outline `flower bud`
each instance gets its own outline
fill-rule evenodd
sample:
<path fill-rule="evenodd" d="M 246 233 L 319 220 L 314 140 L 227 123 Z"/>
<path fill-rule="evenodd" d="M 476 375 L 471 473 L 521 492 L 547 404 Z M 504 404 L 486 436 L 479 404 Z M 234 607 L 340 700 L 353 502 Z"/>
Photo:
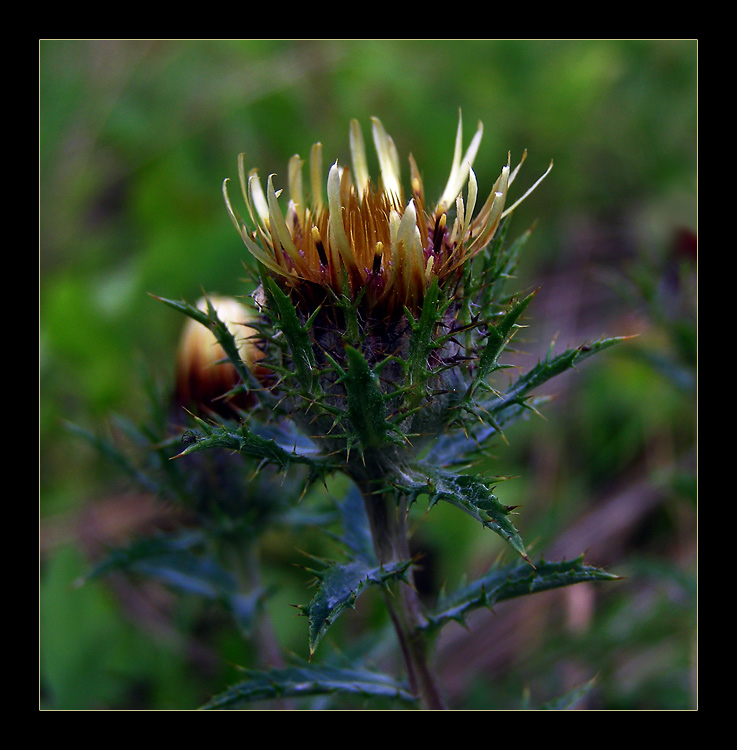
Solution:
<path fill-rule="evenodd" d="M 215 414 L 228 418 L 253 407 L 255 398 L 242 383 L 237 371 L 211 331 L 205 326 L 190 318 L 186 322 L 179 342 L 175 391 L 176 406 L 187 408 L 197 414 Z M 257 377 L 264 377 L 263 368 L 257 364 L 264 354 L 258 347 L 257 333 L 249 324 L 254 322 L 255 313 L 232 297 L 213 296 L 200 299 L 197 303 L 198 309 L 206 311 L 208 300 L 235 339 L 241 359 Z"/>

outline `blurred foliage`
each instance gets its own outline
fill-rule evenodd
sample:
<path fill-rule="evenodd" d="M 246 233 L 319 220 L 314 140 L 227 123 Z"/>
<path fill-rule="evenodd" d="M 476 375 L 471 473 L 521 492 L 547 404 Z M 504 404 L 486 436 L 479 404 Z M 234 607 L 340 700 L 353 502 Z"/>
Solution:
<path fill-rule="evenodd" d="M 481 191 L 511 152 L 513 162 L 529 149 L 519 182 L 524 188 L 554 160 L 552 175 L 515 215 L 514 230 L 537 223 L 519 274 L 529 286 L 543 285 L 531 309 L 532 328 L 519 357 L 538 358 L 557 334 L 561 345 L 602 335 L 640 335 L 629 349 L 568 376 L 542 420 L 521 424 L 498 451 L 491 471 L 520 477 L 504 483 L 505 502 L 522 505 L 525 539 L 538 538 L 539 551 L 556 543 L 589 508 L 606 507 L 633 492 L 627 511 L 642 508 L 611 537 L 583 535 L 570 556 L 589 550 L 586 557 L 630 578 L 597 596 L 586 629 L 573 635 L 563 614 L 566 600 L 554 600 L 531 635 L 519 628 L 504 664 L 487 665 L 491 676 L 457 668 L 463 656 L 451 637 L 457 669 L 466 679 L 453 695 L 459 707 L 520 706 L 526 693 L 543 703 L 575 671 L 585 681 L 598 674 L 590 707 L 682 709 L 695 705 L 695 251 L 687 239 L 696 233 L 697 42 L 693 40 L 42 40 L 39 44 L 41 707 L 62 709 L 198 707 L 224 683 L 223 665 L 245 663 L 249 651 L 222 614 L 148 590 L 133 608 L 127 588 L 96 584 L 74 589 L 97 548 L 135 535 L 161 518 L 144 513 L 96 454 L 62 429 L 63 420 L 103 429 L 112 413 L 139 415 L 145 408 L 142 371 L 153 372 L 166 384 L 171 376 L 181 317 L 148 295 L 193 301 L 205 290 L 234 296 L 250 292 L 241 280 L 246 253 L 230 223 L 219 191 L 224 177 L 236 177 L 236 156 L 285 181 L 287 160 L 320 139 L 329 157 L 347 161 L 349 119 L 379 116 L 403 153 L 413 152 L 428 189 L 446 179 L 459 107 L 469 132 L 479 118 L 486 128 L 476 165 Z M 464 569 L 483 570 L 499 551 L 490 535 L 439 509 L 417 520 L 428 578 L 441 568 L 456 585 Z M 263 548 L 277 594 L 269 603 L 280 638 L 304 655 L 305 625 L 288 606 L 309 600 L 308 577 L 294 581 L 295 548 L 325 543 L 276 533 Z M 370 601 L 354 617 L 373 616 Z"/>

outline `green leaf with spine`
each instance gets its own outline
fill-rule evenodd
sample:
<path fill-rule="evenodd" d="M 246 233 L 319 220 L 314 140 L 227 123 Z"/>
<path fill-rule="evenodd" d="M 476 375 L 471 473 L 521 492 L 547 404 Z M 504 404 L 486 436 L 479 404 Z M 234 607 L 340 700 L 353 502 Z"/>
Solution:
<path fill-rule="evenodd" d="M 480 404 L 484 417 L 498 430 L 519 418 L 524 411 L 535 411 L 532 405 L 531 394 L 534 390 L 555 377 L 575 367 L 587 359 L 631 337 L 614 337 L 599 340 L 590 344 L 584 344 L 578 347 L 569 349 L 557 355 L 553 354 L 552 343 L 545 358 L 534 367 L 522 375 L 507 389 L 484 400 Z"/>
<path fill-rule="evenodd" d="M 522 538 L 508 517 L 514 507 L 502 504 L 482 478 L 453 472 L 437 466 L 465 463 L 476 454 L 496 435 L 502 435 L 502 428 L 535 408 L 530 396 L 532 391 L 554 377 L 574 367 L 586 359 L 628 338 L 619 337 L 601 340 L 553 355 L 551 346 L 545 359 L 522 376 L 502 393 L 494 392 L 484 399 L 474 400 L 472 388 L 468 393 L 469 401 L 462 406 L 478 416 L 478 425 L 465 430 L 463 434 L 451 434 L 440 437 L 423 461 L 417 462 L 410 468 L 405 468 L 391 480 L 394 486 L 413 500 L 424 493 L 428 495 L 431 506 L 442 499 L 464 510 L 507 541 L 525 560 L 529 561 Z M 534 295 L 529 295 L 510 308 L 499 325 L 501 330 L 494 334 L 481 356 L 487 375 L 499 368 L 498 360 L 514 330 L 517 320 Z"/>
<path fill-rule="evenodd" d="M 519 300 L 513 301 L 501 320 L 493 326 L 489 326 L 485 345 L 479 354 L 474 375 L 474 379 L 469 389 L 467 398 L 471 397 L 477 388 L 481 387 L 490 388 L 487 379 L 495 372 L 508 366 L 499 364 L 499 359 L 519 326 L 517 321 L 535 296 L 536 292 L 534 292 Z"/>
<path fill-rule="evenodd" d="M 510 513 L 514 510 L 514 506 L 508 506 L 500 502 L 484 479 L 478 476 L 456 473 L 430 465 L 425 462 L 418 462 L 413 467 L 405 466 L 388 478 L 389 483 L 398 491 L 406 495 L 412 503 L 422 495 L 428 495 L 429 508 L 442 500 L 463 510 L 503 539 L 524 559 L 529 562 L 529 558 L 523 541 L 519 533 L 509 519 Z"/>
<path fill-rule="evenodd" d="M 569 561 L 551 562 L 540 559 L 534 566 L 518 563 L 505 566 L 495 566 L 484 576 L 448 595 L 441 598 L 434 610 L 426 615 L 426 629 L 434 632 L 453 621 L 465 624 L 465 618 L 468 613 L 478 608 L 491 608 L 500 602 L 519 597 L 585 582 L 591 582 L 619 580 L 619 577 L 600 568 L 584 564 L 582 556 Z"/>
<path fill-rule="evenodd" d="M 497 413 L 503 410 L 510 401 L 524 398 L 533 390 L 554 377 L 570 369 L 574 368 L 583 361 L 631 337 L 614 337 L 599 340 L 590 344 L 583 344 L 578 347 L 569 349 L 557 355 L 553 355 L 553 346 L 552 343 L 545 358 L 534 367 L 524 374 L 511 386 L 503 394 L 502 403 L 496 406 Z"/>
<path fill-rule="evenodd" d="M 471 413 L 473 420 L 458 416 L 458 420 L 463 426 L 463 431 L 449 431 L 437 437 L 425 460 L 427 464 L 448 467 L 467 463 L 475 456 L 485 451 L 491 441 L 497 437 L 504 437 L 503 430 L 529 414 L 538 414 L 538 407 L 551 399 L 547 396 L 534 396 L 532 392 L 548 381 L 570 369 L 574 369 L 581 362 L 588 358 L 630 338 L 626 337 L 613 337 L 567 350 L 558 355 L 552 355 L 552 344 L 545 358 L 504 390 L 485 389 L 469 390 L 469 397 L 458 408 L 459 413 Z"/>
<path fill-rule="evenodd" d="M 362 353 L 351 346 L 345 346 L 347 365 L 345 371 L 334 363 L 340 374 L 340 380 L 346 389 L 347 405 L 346 415 L 350 425 L 348 449 L 352 447 L 353 442 L 357 444 L 361 453 L 385 448 L 389 443 L 403 443 L 403 436 L 393 423 L 387 419 L 386 410 L 387 395 L 382 392 L 377 374 L 371 368 Z"/>
<path fill-rule="evenodd" d="M 510 221 L 504 220 L 492 242 L 485 252 L 479 253 L 465 269 L 464 283 L 470 292 L 467 299 L 472 300 L 475 307 L 491 313 L 497 312 L 502 313 L 504 309 L 504 300 L 510 296 L 506 291 L 507 282 L 514 279 L 518 259 L 533 231 L 532 226 L 520 236 L 511 242 L 506 241 Z"/>
<path fill-rule="evenodd" d="M 310 399 L 318 397 L 321 389 L 315 374 L 317 368 L 309 332 L 312 324 L 312 320 L 319 310 L 314 311 L 312 317 L 304 324 L 300 321 L 296 311 L 288 295 L 283 292 L 275 280 L 262 269 L 262 285 L 268 301 L 268 307 L 272 323 L 284 336 L 294 368 L 294 373 L 302 394 Z"/>
<path fill-rule="evenodd" d="M 318 591 L 308 605 L 298 607 L 302 614 L 308 618 L 308 632 L 310 655 L 314 654 L 319 643 L 336 620 L 347 609 L 354 609 L 357 598 L 368 589 L 374 586 L 385 586 L 394 581 L 405 580 L 412 561 L 401 561 L 383 565 L 372 564 L 363 558 L 357 558 L 345 563 L 330 563 L 323 570 L 307 569 L 317 577 Z"/>
<path fill-rule="evenodd" d="M 465 367 L 465 353 L 460 353 L 461 347 L 455 338 L 475 326 L 459 326 L 457 321 L 445 321 L 446 312 L 454 299 L 439 288 L 438 279 L 433 279 L 426 292 L 419 317 L 415 319 L 407 309 L 406 316 L 410 326 L 410 334 L 406 359 L 396 359 L 401 365 L 405 373 L 405 384 L 395 392 L 395 396 L 404 396 L 403 401 L 397 412 L 397 422 L 406 425 L 408 436 L 412 439 L 417 435 L 423 443 L 428 435 L 435 435 L 442 431 L 454 415 L 454 409 L 462 400 L 463 390 L 459 385 L 459 367 Z M 455 353 L 447 351 L 456 348 Z M 448 371 L 454 371 L 452 377 Z"/>
<path fill-rule="evenodd" d="M 297 451 L 295 446 L 291 451 L 279 445 L 273 437 L 264 437 L 251 430 L 245 422 L 236 427 L 228 425 L 207 422 L 193 414 L 194 420 L 202 432 L 180 453 L 175 458 L 181 457 L 200 451 L 216 448 L 229 450 L 245 456 L 253 457 L 277 467 L 282 470 L 287 470 L 294 465 L 303 465 L 309 468 L 309 484 L 319 479 L 323 481 L 325 477 L 340 466 L 329 458 Z"/>
<path fill-rule="evenodd" d="M 248 427 L 219 426 L 192 417 L 196 424 L 202 425 L 202 431 L 190 429 L 181 434 L 170 435 L 173 426 L 165 419 L 163 424 L 146 423 L 139 426 L 126 419 L 114 417 L 115 439 L 105 437 L 74 425 L 66 425 L 69 430 L 89 443 L 107 461 L 148 495 L 189 510 L 216 536 L 231 537 L 235 534 L 249 541 L 275 522 L 299 525 L 311 523 L 310 518 L 326 518 L 325 513 L 309 514 L 297 502 L 312 482 L 325 476 L 331 470 L 314 444 L 296 431 L 291 423 L 283 422 L 256 426 L 257 432 L 249 433 Z M 248 435 L 247 448 L 240 453 L 219 451 L 212 455 L 201 454 L 202 462 L 174 461 L 183 444 L 189 444 L 193 453 L 208 447 L 210 438 L 214 447 L 222 447 L 223 439 L 213 436 L 219 429 L 229 433 L 235 429 L 242 435 Z M 285 454 L 298 464 L 311 466 L 306 473 L 300 472 L 288 481 L 279 480 L 280 492 L 266 500 L 265 486 L 273 486 L 273 472 L 261 472 L 267 460 L 276 471 L 284 471 L 291 465 Z M 125 450 L 120 447 L 123 437 L 127 440 Z"/>
<path fill-rule="evenodd" d="M 254 701 L 333 695 L 342 695 L 363 698 L 381 698 L 401 701 L 411 706 L 416 705 L 416 699 L 405 686 L 386 675 L 366 669 L 345 669 L 328 666 L 297 666 L 263 672 L 243 669 L 246 679 L 213 698 L 203 706 L 203 710 L 236 710 L 247 706 Z"/>
<path fill-rule="evenodd" d="M 360 493 L 354 487 L 340 504 L 343 533 L 339 540 L 348 553 L 349 559 L 343 563 L 331 562 L 319 570 L 309 569 L 316 577 L 317 591 L 308 605 L 297 607 L 309 622 L 308 631 L 310 654 L 314 654 L 319 643 L 330 627 L 345 610 L 354 608 L 357 597 L 373 586 L 387 586 L 392 582 L 405 580 L 412 560 L 397 561 L 387 565 L 378 565 L 373 548 L 368 520 Z"/>
<path fill-rule="evenodd" d="M 415 321 L 409 312 L 406 313 L 411 327 L 411 334 L 409 343 L 407 360 L 405 364 L 409 389 L 412 396 L 407 405 L 410 409 L 416 407 L 424 394 L 425 386 L 432 374 L 428 364 L 432 351 L 440 347 L 442 343 L 437 340 L 435 335 L 438 323 L 449 303 L 447 299 L 441 301 L 438 280 L 434 278 L 425 295 L 419 318 Z"/>

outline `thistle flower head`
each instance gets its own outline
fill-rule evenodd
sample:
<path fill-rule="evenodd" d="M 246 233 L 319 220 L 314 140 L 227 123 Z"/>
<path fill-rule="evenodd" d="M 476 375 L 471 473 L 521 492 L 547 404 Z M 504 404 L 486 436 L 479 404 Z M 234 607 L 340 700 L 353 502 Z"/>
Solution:
<path fill-rule="evenodd" d="M 508 192 L 522 163 L 513 169 L 508 157 L 485 200 L 479 197 L 478 183 L 472 167 L 484 132 L 480 122 L 468 146 L 464 148 L 462 123 L 459 119 L 450 174 L 437 202 L 428 203 L 418 165 L 410 155 L 409 193 L 405 194 L 397 148 L 379 120 L 372 118 L 372 137 L 379 165 L 378 178 L 371 178 L 362 130 L 355 120 L 350 125 L 351 167 L 334 162 L 324 175 L 321 144 L 312 147 L 307 180 L 299 155 L 290 159 L 285 197 L 271 174 L 263 184 L 256 170 L 246 171 L 242 154 L 239 160 L 239 180 L 248 215 L 246 223 L 231 204 L 225 180 L 223 191 L 229 214 L 250 253 L 259 262 L 263 280 L 254 297 L 262 312 L 265 359 L 274 376 L 270 388 L 284 414 L 296 422 L 329 453 L 361 454 L 360 463 L 349 462 L 354 476 L 364 477 L 372 460 L 395 465 L 404 460 L 403 452 L 440 433 L 471 404 L 478 379 L 492 371 L 495 362 L 492 348 L 481 354 L 502 302 L 492 311 L 487 289 L 498 287 L 483 269 L 478 279 L 469 273 L 472 261 L 491 246 L 503 219 L 520 203 L 508 205 Z M 479 264 L 496 274 L 494 262 Z M 475 312 L 481 306 L 485 321 Z"/>
<path fill-rule="evenodd" d="M 463 150 L 462 121 L 459 117 L 453 160 L 446 186 L 435 206 L 427 206 L 420 170 L 410 155 L 410 196 L 405 195 L 401 180 L 400 163 L 395 144 L 378 119 L 372 119 L 372 134 L 381 173 L 375 182 L 370 177 L 363 135 L 357 120 L 350 123 L 352 169 L 335 161 L 324 179 L 321 144 L 314 144 L 310 155 L 308 192 L 303 179 L 303 162 L 297 154 L 289 161 L 287 211 L 281 208 L 274 174 L 267 176 L 265 190 L 256 170 L 246 171 L 242 154 L 239 160 L 240 185 L 250 220 L 250 228 L 241 218 L 229 199 L 226 180 L 222 188 L 230 216 L 251 254 L 289 290 L 326 290 L 340 297 L 357 300 L 366 311 L 386 319 L 404 311 L 417 312 L 433 279 L 443 288 L 456 282 L 464 266 L 491 242 L 501 222 L 523 199 L 507 207 L 507 193 L 522 163 L 512 170 L 509 161 L 503 166 L 485 202 L 478 208 L 478 183 L 472 167 L 484 131 L 480 122 L 468 148 Z"/>

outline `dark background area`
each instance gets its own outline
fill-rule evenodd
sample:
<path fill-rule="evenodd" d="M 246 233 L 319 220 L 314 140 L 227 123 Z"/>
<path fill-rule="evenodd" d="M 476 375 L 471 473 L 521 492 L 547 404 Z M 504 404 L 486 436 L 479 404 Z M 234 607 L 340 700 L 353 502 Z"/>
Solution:
<path fill-rule="evenodd" d="M 459 108 L 468 143 L 480 119 L 486 130 L 474 167 L 482 193 L 487 193 L 511 151 L 513 164 L 529 153 L 511 196 L 521 195 L 554 160 L 554 171 L 513 217 L 511 236 L 537 225 L 519 267 L 519 288 L 540 287 L 519 346 L 518 363 L 527 367 L 543 355 L 554 338 L 558 349 L 613 335 L 637 336 L 552 383 L 545 417 L 519 424 L 496 449 L 489 470 L 515 478 L 497 489 L 505 503 L 522 506 L 515 522 L 527 543 L 550 559 L 581 554 L 624 578 L 606 586 L 583 585 L 476 613 L 466 629 L 448 627 L 438 645 L 439 670 L 454 708 L 518 708 L 528 696 L 533 706 L 586 679 L 598 678 L 586 708 L 686 710 L 695 706 L 696 621 L 695 390 L 695 244 L 697 213 L 697 42 L 693 40 L 288 41 L 44 40 L 39 44 L 40 176 L 40 702 L 44 709 L 195 708 L 232 678 L 232 664 L 247 658 L 237 636 L 195 602 L 173 602 L 168 592 L 114 581 L 73 587 L 100 549 L 137 537 L 160 519 L 161 509 L 120 481 L 91 449 L 64 429 L 65 421 L 102 430 L 114 412 L 137 418 L 146 409 L 142 372 L 171 380 L 182 317 L 149 295 L 194 301 L 203 291 L 242 296 L 247 254 L 223 206 L 221 181 L 237 178 L 237 156 L 285 184 L 287 159 L 321 140 L 327 161 L 348 161 L 348 123 L 357 117 L 368 134 L 370 116 L 378 116 L 396 141 L 406 178 L 410 151 L 422 170 L 427 195 L 439 194 L 449 173 Z M 436 586 L 483 572 L 503 551 L 498 541 L 451 507 L 417 513 L 417 541 L 428 551 L 427 571 Z M 306 627 L 289 605 L 308 600 L 307 578 L 294 571 L 304 539 L 268 537 L 263 553 L 282 586 L 269 607 L 286 648 L 306 657 Z M 347 636 L 369 610 L 344 615 Z M 643 279 L 644 295 L 628 282 Z"/>

